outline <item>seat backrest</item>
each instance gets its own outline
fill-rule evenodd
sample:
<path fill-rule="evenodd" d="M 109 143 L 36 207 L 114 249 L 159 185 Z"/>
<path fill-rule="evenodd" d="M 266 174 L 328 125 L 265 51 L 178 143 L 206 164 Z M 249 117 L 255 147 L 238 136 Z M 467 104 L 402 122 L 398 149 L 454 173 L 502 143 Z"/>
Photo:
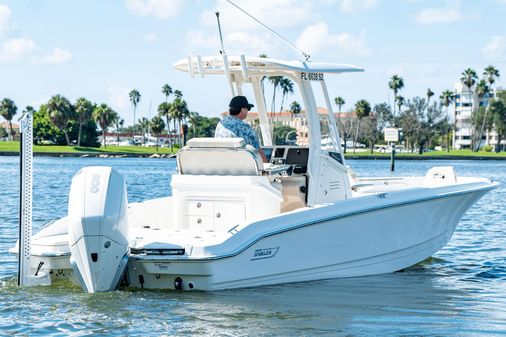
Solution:
<path fill-rule="evenodd" d="M 186 146 L 178 152 L 177 157 L 178 170 L 180 174 L 195 175 L 260 175 L 263 168 L 262 163 L 253 147 L 247 146 L 243 138 L 193 138 L 188 141 Z"/>

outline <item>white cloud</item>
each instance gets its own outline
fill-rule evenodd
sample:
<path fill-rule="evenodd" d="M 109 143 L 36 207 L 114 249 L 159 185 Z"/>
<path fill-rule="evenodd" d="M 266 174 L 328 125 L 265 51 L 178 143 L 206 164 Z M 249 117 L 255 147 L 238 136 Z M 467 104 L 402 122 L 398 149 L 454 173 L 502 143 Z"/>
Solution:
<path fill-rule="evenodd" d="M 130 106 L 129 99 L 129 93 L 131 89 L 117 84 L 111 84 L 109 87 L 109 101 L 112 108 L 118 111 L 125 111 Z"/>
<path fill-rule="evenodd" d="M 481 49 L 482 54 L 489 59 L 505 59 L 506 57 L 506 36 L 493 36 L 489 42 Z"/>
<path fill-rule="evenodd" d="M 300 24 L 306 23 L 312 19 L 314 19 L 317 12 L 312 1 L 282 0 L 258 0 L 254 1 L 248 0 L 235 0 L 236 4 L 254 17 L 273 29 L 286 28 L 294 27 Z M 220 19 L 223 32 L 233 32 L 249 30 L 260 30 L 264 29 L 261 25 L 232 5 L 224 0 L 217 0 L 215 7 L 220 13 Z M 215 10 L 203 11 L 201 19 L 202 24 L 208 27 L 216 27 L 216 19 Z"/>
<path fill-rule="evenodd" d="M 72 59 L 72 56 L 70 52 L 66 50 L 56 47 L 51 54 L 46 55 L 42 56 L 36 56 L 32 58 L 32 63 L 37 64 L 60 64 L 68 62 Z"/>
<path fill-rule="evenodd" d="M 0 4 L 0 37 L 10 30 L 10 25 L 11 9 L 6 5 Z"/>
<path fill-rule="evenodd" d="M 362 31 L 358 37 L 356 37 L 348 33 L 343 33 L 332 35 L 329 31 L 328 25 L 324 22 L 320 22 L 306 27 L 297 39 L 295 43 L 297 47 L 313 56 L 317 59 L 316 55 L 331 52 L 339 55 L 339 51 L 347 53 L 348 55 L 361 56 L 368 56 L 371 52 L 366 43 L 366 31 Z"/>
<path fill-rule="evenodd" d="M 261 53 L 266 53 L 271 56 L 273 52 L 279 45 L 278 41 L 273 40 L 273 38 L 265 33 L 254 33 L 242 31 L 243 32 L 232 32 L 227 34 L 223 37 L 224 41 L 224 47 L 227 54 L 235 55 L 244 54 L 251 56 L 255 56 Z M 191 30 L 186 33 L 186 37 L 185 39 L 192 49 L 201 54 L 211 50 L 216 54 L 221 48 L 218 36 L 212 33 L 206 33 L 200 30 Z"/>
<path fill-rule="evenodd" d="M 415 21 L 419 24 L 449 23 L 461 21 L 463 17 L 460 11 L 460 0 L 454 0 L 452 1 L 448 1 L 446 7 L 440 7 L 426 8 L 418 12 L 416 16 Z"/>
<path fill-rule="evenodd" d="M 378 0 L 341 0 L 339 3 L 339 8 L 341 12 L 346 14 L 350 14 L 363 11 L 372 9 L 378 5 Z"/>
<path fill-rule="evenodd" d="M 146 16 L 153 16 L 157 18 L 165 18 L 174 17 L 180 14 L 186 1 L 182 0 L 125 0 L 125 4 L 129 11 L 135 15 Z"/>
<path fill-rule="evenodd" d="M 26 38 L 12 38 L 4 42 L 0 51 L 0 61 L 17 61 L 23 59 L 31 54 L 36 50 L 36 46 L 33 40 Z"/>

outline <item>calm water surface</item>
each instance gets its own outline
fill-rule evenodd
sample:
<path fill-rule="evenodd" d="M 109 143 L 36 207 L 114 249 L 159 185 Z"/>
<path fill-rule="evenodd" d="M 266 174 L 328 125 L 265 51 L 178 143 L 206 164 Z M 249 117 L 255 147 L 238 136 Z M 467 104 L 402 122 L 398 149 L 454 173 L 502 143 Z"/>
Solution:
<path fill-rule="evenodd" d="M 7 251 L 16 242 L 18 209 L 18 160 L 14 157 L 0 157 L 0 335 L 38 336 L 42 335 L 67 336 L 273 336 L 362 336 L 366 335 L 383 336 L 493 336 L 506 334 L 506 162 L 494 161 L 400 161 L 396 163 L 397 175 L 422 175 L 432 166 L 453 165 L 459 175 L 488 177 L 502 182 L 502 186 L 481 199 L 462 219 L 450 243 L 429 260 L 402 272 L 370 277 L 312 282 L 217 292 L 119 291 L 97 294 L 85 294 L 78 288 L 67 285 L 19 289 L 15 284 L 17 262 Z M 39 157 L 35 159 L 34 226 L 36 230 L 48 220 L 66 215 L 71 177 L 83 166 L 98 165 L 111 165 L 126 177 L 130 202 L 170 195 L 170 178 L 176 167 L 174 160 L 135 159 L 49 158 Z M 389 161 L 348 161 L 358 174 L 372 176 L 389 175 Z"/>

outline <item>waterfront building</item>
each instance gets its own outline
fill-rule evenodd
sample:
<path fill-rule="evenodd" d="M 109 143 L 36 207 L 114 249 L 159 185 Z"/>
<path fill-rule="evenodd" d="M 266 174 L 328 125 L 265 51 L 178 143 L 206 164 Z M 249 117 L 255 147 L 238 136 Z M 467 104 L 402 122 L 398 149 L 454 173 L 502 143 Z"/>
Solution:
<path fill-rule="evenodd" d="M 481 107 L 487 107 L 492 98 L 496 97 L 496 92 L 502 91 L 502 88 L 497 88 L 496 90 L 481 97 L 475 93 L 476 92 L 459 81 L 454 87 L 455 89 L 454 112 L 453 117 L 455 130 L 453 136 L 454 149 L 470 149 L 473 144 L 473 137 L 479 138 L 480 129 L 474 130 L 472 123 L 472 119 L 473 113 Z M 498 137 L 496 131 L 487 129 L 484 132 L 480 140 L 476 139 L 475 141 L 479 142 L 479 148 L 489 144 L 494 147 L 498 145 Z M 500 145 L 505 146 L 506 144 L 506 140 L 502 140 Z"/>

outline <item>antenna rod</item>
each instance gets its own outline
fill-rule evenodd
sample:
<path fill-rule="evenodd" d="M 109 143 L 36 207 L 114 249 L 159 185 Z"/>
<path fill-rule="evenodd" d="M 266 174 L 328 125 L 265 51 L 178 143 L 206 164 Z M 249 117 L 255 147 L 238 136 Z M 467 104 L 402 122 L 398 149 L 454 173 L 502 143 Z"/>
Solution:
<path fill-rule="evenodd" d="M 224 47 L 222 34 L 220 22 L 219 15 L 220 14 L 219 11 L 216 11 L 215 14 L 216 14 L 218 26 L 220 39 L 221 45 L 221 53 L 224 54 L 225 54 L 225 50 Z"/>
<path fill-rule="evenodd" d="M 299 49 L 279 34 L 257 19 L 240 7 L 234 3 L 230 0 L 225 0 L 229 3 L 238 9 L 258 23 L 268 30 L 280 39 L 286 44 L 304 56 L 305 60 L 308 61 L 310 60 L 310 55 Z M 221 32 L 220 35 L 221 37 Z"/>

